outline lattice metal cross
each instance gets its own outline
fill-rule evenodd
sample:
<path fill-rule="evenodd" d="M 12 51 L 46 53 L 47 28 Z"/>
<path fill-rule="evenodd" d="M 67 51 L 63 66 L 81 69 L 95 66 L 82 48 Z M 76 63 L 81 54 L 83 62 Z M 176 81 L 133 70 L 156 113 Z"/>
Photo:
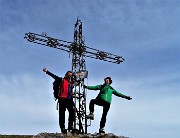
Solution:
<path fill-rule="evenodd" d="M 50 37 L 45 33 L 41 34 L 36 34 L 31 32 L 27 33 L 26 33 L 24 38 L 31 42 L 42 45 L 54 48 L 65 51 L 71 54 L 72 54 L 72 71 L 76 74 L 77 78 L 77 80 L 81 80 L 79 81 L 82 82 L 75 86 L 74 92 L 75 96 L 74 102 L 75 102 L 76 107 L 77 111 L 77 115 L 75 125 L 75 127 L 79 126 L 79 132 L 82 133 L 87 133 L 87 128 L 89 125 L 87 124 L 86 113 L 86 94 L 84 89 L 81 84 L 84 84 L 84 79 L 88 77 L 87 76 L 86 74 L 83 78 L 81 73 L 87 72 L 86 70 L 85 57 L 87 57 L 105 61 L 113 63 L 118 64 L 122 63 L 125 59 L 121 56 L 116 55 L 89 47 L 84 44 L 84 38 L 82 34 L 82 23 L 78 18 L 76 24 L 75 22 L 74 33 L 74 38 L 73 42 L 70 42 Z"/>

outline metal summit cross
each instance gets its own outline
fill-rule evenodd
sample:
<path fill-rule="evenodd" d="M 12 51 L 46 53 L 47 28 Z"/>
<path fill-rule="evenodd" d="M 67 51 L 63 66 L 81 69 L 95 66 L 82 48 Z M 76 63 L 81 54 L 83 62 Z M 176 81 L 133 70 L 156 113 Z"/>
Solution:
<path fill-rule="evenodd" d="M 87 127 L 90 126 L 91 122 L 86 122 L 88 121 L 86 117 L 86 93 L 84 87 L 83 89 L 84 79 L 87 78 L 87 75 L 85 60 L 85 57 L 88 57 L 105 61 L 113 63 L 119 64 L 125 60 L 120 56 L 105 52 L 92 48 L 89 47 L 84 44 L 85 40 L 82 34 L 82 24 L 81 20 L 77 19 L 74 29 L 74 38 L 73 42 L 70 42 L 46 36 L 46 33 L 39 35 L 41 34 L 30 33 L 32 32 L 26 33 L 24 38 L 31 42 L 42 45 L 54 48 L 65 51 L 72 55 L 72 70 L 76 75 L 76 79 L 81 83 L 77 83 L 73 91 L 75 96 L 74 100 L 76 108 L 76 118 L 74 126 L 77 130 L 77 126 L 78 128 L 79 133 L 87 133 Z"/>

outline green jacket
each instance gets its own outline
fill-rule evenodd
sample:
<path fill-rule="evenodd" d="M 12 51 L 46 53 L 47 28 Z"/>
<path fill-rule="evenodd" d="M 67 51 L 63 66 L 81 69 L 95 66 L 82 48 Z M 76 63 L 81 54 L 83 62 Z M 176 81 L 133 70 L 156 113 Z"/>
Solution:
<path fill-rule="evenodd" d="M 110 103 L 111 103 L 112 98 L 112 94 L 113 94 L 119 97 L 126 98 L 127 98 L 127 96 L 123 94 L 122 94 L 114 89 L 108 84 L 104 85 L 106 84 L 102 85 L 90 86 L 87 86 L 87 89 L 90 90 L 100 90 L 100 91 L 97 97 L 95 98 L 98 99 L 102 99 Z"/>

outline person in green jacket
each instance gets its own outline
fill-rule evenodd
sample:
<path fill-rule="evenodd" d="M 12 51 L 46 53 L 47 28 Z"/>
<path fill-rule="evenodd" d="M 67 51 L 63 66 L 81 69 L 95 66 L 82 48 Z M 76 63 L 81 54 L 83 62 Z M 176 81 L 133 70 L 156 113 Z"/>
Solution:
<path fill-rule="evenodd" d="M 110 86 L 112 83 L 112 79 L 110 77 L 106 77 L 104 80 L 104 84 L 103 85 L 89 86 L 84 85 L 84 89 L 85 88 L 89 90 L 100 90 L 100 91 L 97 97 L 95 98 L 97 99 L 92 99 L 90 102 L 89 106 L 90 114 L 85 117 L 88 119 L 94 120 L 94 106 L 95 104 L 101 106 L 103 106 L 103 111 L 100 123 L 100 126 L 99 133 L 105 133 L 104 129 L 106 121 L 106 117 L 108 112 L 109 111 L 112 98 L 112 94 L 116 95 L 116 96 L 124 98 L 129 100 L 133 99 L 129 96 L 127 96 L 125 95 L 120 93 Z"/>

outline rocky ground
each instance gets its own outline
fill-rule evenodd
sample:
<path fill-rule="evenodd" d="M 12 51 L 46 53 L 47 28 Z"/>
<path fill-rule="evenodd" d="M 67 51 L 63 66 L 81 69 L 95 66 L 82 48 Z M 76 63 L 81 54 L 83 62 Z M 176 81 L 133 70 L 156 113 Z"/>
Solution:
<path fill-rule="evenodd" d="M 75 134 L 69 133 L 65 134 L 57 133 L 41 133 L 35 136 L 32 137 L 35 138 L 129 138 L 127 137 L 121 136 L 117 136 L 111 133 L 105 134 L 101 134 L 97 133 L 93 134 Z"/>
<path fill-rule="evenodd" d="M 92 134 L 73 134 L 68 132 L 67 134 L 55 133 L 41 133 L 37 135 L 32 136 L 34 135 L 0 135 L 0 138 L 127 138 L 129 137 L 121 136 L 117 136 L 111 133 L 103 134 L 96 133 Z"/>

